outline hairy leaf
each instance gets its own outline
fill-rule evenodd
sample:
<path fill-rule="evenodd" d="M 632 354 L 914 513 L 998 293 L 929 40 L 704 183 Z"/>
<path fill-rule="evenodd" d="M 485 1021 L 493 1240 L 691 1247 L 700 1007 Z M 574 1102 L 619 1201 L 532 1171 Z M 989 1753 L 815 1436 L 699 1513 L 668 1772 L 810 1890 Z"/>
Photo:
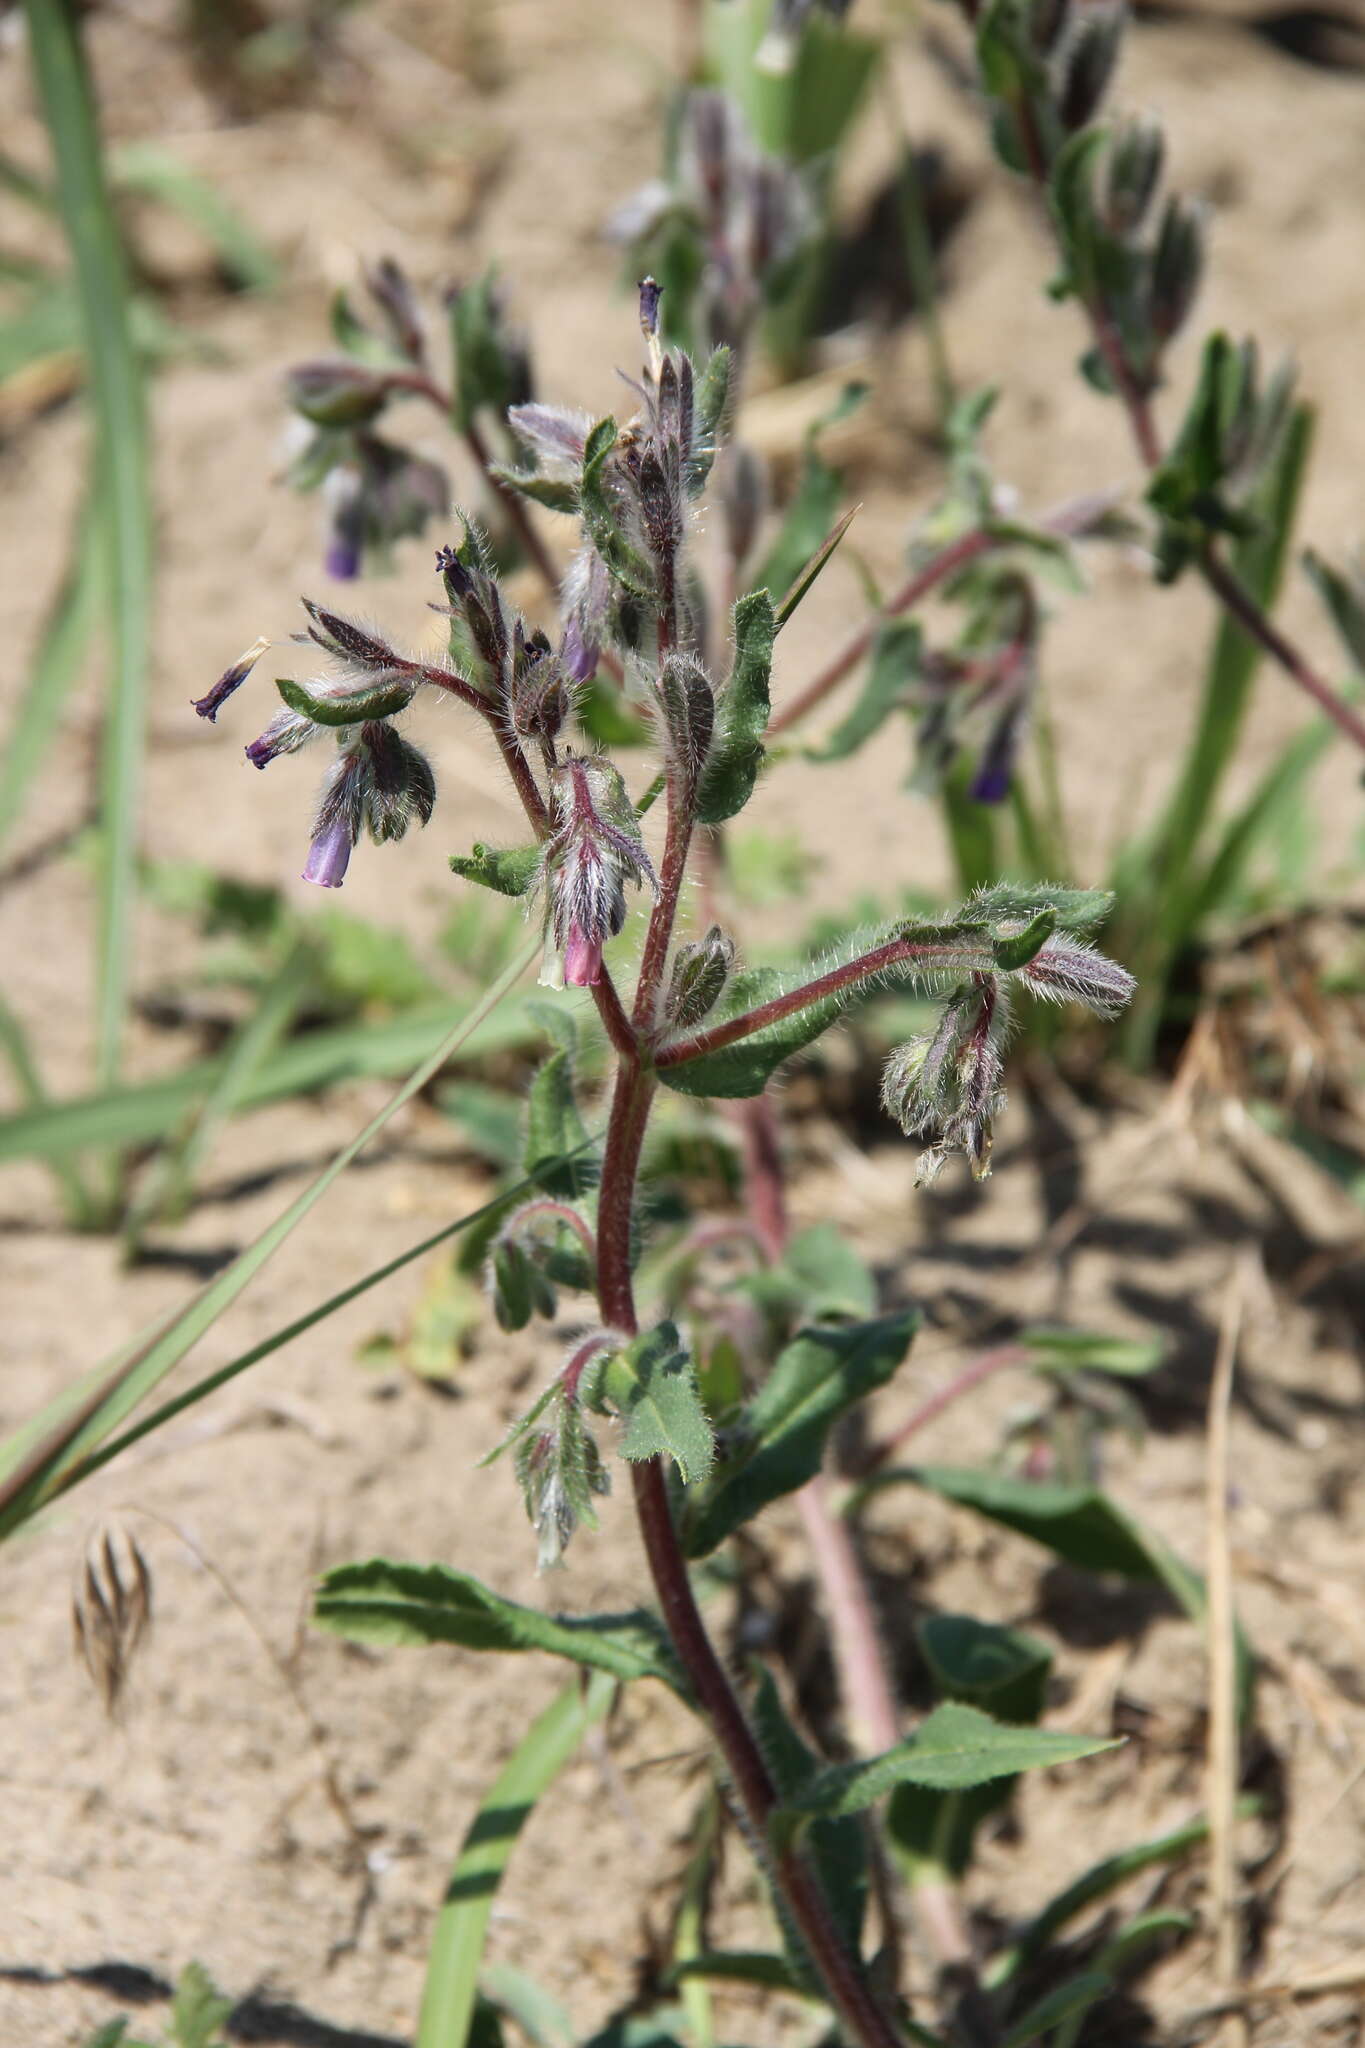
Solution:
<path fill-rule="evenodd" d="M 798 1811 L 816 1815 L 846 1815 L 862 1811 L 903 1782 L 946 1791 L 967 1789 L 1024 1771 L 1077 1760 L 1120 1746 L 1119 1741 L 1003 1724 L 971 1705 L 955 1702 L 938 1707 L 912 1736 L 876 1758 L 827 1768 L 795 1804 Z"/>
<path fill-rule="evenodd" d="M 476 842 L 469 856 L 449 856 L 450 869 L 463 879 L 475 882 L 505 896 L 522 897 L 530 889 L 540 865 L 541 849 L 535 846 L 503 850 Z"/>
<path fill-rule="evenodd" d="M 637 1337 L 626 1349 L 610 1358 L 603 1381 L 603 1392 L 621 1415 L 625 1427 L 620 1444 L 621 1454 L 632 1461 L 665 1455 L 675 1461 L 685 1485 L 706 1479 L 714 1459 L 713 1433 L 699 1394 L 693 1365 L 675 1324 L 667 1320 Z"/>
<path fill-rule="evenodd" d="M 469 1575 L 439 1564 L 423 1565 L 377 1559 L 336 1567 L 322 1577 L 315 1602 L 314 1617 L 321 1626 L 348 1639 L 395 1645 L 454 1643 L 470 1649 L 515 1653 L 540 1649 L 627 1680 L 653 1676 L 682 1695 L 684 1686 L 662 1626 L 655 1617 L 642 1610 L 622 1615 L 554 1616 L 503 1598 Z"/>
<path fill-rule="evenodd" d="M 735 655 L 730 677 L 717 699 L 715 730 L 698 791 L 697 816 L 701 823 L 718 824 L 740 812 L 752 793 L 764 756 L 762 740 L 770 709 L 769 689 L 775 626 L 772 602 L 766 590 L 758 590 L 739 600 L 734 611 Z"/>
<path fill-rule="evenodd" d="M 748 1445 L 720 1467 L 709 1490 L 697 1504 L 683 1532 L 689 1556 L 704 1556 L 772 1501 L 799 1488 L 818 1471 L 829 1430 L 838 1416 L 891 1378 L 908 1351 L 918 1319 L 912 1310 L 874 1321 L 807 1329 L 785 1348 L 745 1412 L 744 1427 Z"/>

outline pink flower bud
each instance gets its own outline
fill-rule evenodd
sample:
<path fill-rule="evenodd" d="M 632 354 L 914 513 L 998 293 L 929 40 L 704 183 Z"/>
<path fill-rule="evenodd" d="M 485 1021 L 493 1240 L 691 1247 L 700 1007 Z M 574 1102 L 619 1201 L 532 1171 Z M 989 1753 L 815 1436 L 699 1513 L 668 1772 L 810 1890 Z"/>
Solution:
<path fill-rule="evenodd" d="M 578 923 L 573 923 L 570 928 L 564 954 L 564 975 L 566 986 L 591 987 L 600 984 L 603 960 L 602 940 L 589 938 Z"/>

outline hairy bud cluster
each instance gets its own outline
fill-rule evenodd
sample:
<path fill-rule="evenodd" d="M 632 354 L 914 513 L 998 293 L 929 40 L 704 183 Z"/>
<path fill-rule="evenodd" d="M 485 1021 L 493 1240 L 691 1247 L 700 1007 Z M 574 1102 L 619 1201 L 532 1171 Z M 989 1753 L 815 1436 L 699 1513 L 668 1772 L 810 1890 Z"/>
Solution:
<path fill-rule="evenodd" d="M 733 971 L 736 955 L 735 943 L 718 926 L 712 925 L 700 941 L 685 943 L 678 948 L 674 958 L 670 981 L 664 1000 L 663 1015 L 668 1030 L 681 1031 L 696 1027 L 712 1011 L 723 993 Z"/>
<path fill-rule="evenodd" d="M 935 1032 L 908 1042 L 891 1055 L 883 1075 L 882 1104 L 907 1135 L 933 1138 L 917 1165 L 917 1185 L 934 1180 L 953 1152 L 964 1152 L 976 1180 L 990 1172 L 994 1119 L 1004 1107 L 1002 1043 L 1008 1019 L 1008 1006 L 999 977 L 981 975 L 953 991 L 944 1006 Z"/>
<path fill-rule="evenodd" d="M 540 981 L 547 986 L 596 986 L 601 978 L 603 945 L 623 928 L 626 914 L 625 881 L 656 886 L 652 866 L 643 844 L 636 815 L 619 772 L 604 759 L 570 756 L 553 771 L 551 782 L 554 829 L 544 849 L 542 881 L 546 896 L 546 945 Z"/>

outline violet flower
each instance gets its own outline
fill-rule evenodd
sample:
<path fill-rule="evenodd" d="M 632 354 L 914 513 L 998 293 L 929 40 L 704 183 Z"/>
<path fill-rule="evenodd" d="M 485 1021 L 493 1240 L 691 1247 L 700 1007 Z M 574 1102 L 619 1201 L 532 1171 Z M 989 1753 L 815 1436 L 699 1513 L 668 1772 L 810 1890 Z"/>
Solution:
<path fill-rule="evenodd" d="M 354 836 L 350 819 L 339 815 L 319 830 L 311 842 L 307 862 L 302 873 L 302 880 L 327 888 L 339 888 L 343 883 L 354 844 Z"/>
<path fill-rule="evenodd" d="M 592 987 L 600 984 L 603 964 L 603 940 L 590 938 L 576 921 L 570 927 L 564 952 L 563 973 L 566 985 L 576 987 Z"/>

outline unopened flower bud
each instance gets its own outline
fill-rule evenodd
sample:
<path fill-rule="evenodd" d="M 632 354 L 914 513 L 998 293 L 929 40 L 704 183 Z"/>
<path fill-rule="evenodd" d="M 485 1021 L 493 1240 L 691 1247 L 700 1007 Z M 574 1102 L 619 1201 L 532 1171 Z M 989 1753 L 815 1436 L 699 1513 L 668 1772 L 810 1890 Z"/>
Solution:
<path fill-rule="evenodd" d="M 1161 341 L 1168 341 L 1180 330 L 1189 314 L 1197 292 L 1203 268 L 1203 234 L 1201 213 L 1197 207 L 1172 195 L 1165 208 L 1153 258 L 1150 307 L 1153 331 Z"/>
<path fill-rule="evenodd" d="M 543 986 L 594 986 L 601 978 L 603 944 L 621 930 L 626 917 L 625 882 L 654 884 L 653 870 L 643 844 L 636 815 L 619 772 L 604 760 L 571 756 L 553 772 L 552 795 L 556 827 L 545 847 L 543 882 L 546 892 L 546 954 L 541 976 Z"/>
<path fill-rule="evenodd" d="M 724 450 L 716 479 L 716 488 L 725 531 L 727 551 L 731 560 L 741 568 L 753 548 L 767 505 L 767 478 L 762 460 L 751 448 L 735 443 Z"/>
<path fill-rule="evenodd" d="M 286 377 L 286 395 L 294 409 L 316 424 L 329 427 L 353 426 L 372 420 L 386 403 L 389 388 L 383 373 L 353 362 L 338 360 L 307 363 L 293 368 Z"/>
<path fill-rule="evenodd" d="M 975 1179 L 989 1174 L 994 1119 L 1004 1106 L 1000 1045 L 1007 1016 L 1005 994 L 996 976 L 976 975 L 949 996 L 934 1034 L 914 1039 L 891 1054 L 883 1075 L 883 1104 L 905 1133 L 933 1139 L 916 1169 L 919 1184 L 936 1177 L 949 1155 L 958 1150 L 966 1155 Z"/>
<path fill-rule="evenodd" d="M 435 780 L 428 758 L 385 722 L 377 721 L 363 726 L 361 743 L 369 759 L 365 782 L 365 819 L 372 839 L 380 844 L 403 837 L 414 819 L 424 826 L 429 822 L 435 804 Z"/>
<path fill-rule="evenodd" d="M 670 769 L 688 790 L 694 787 L 706 762 L 715 723 L 715 701 L 713 689 L 700 660 L 692 653 L 670 651 L 661 666 L 657 684 L 657 696 L 663 715 Z"/>
<path fill-rule="evenodd" d="M 256 767 L 262 770 L 277 758 L 297 751 L 320 734 L 320 729 L 312 720 L 292 710 L 283 710 L 275 715 L 258 738 L 244 748 L 247 759 Z"/>
<path fill-rule="evenodd" d="M 1105 1017 L 1116 1017 L 1132 998 L 1137 985 L 1133 976 L 1117 963 L 1088 945 L 1060 933 L 1048 938 L 1034 956 L 1018 973 L 1032 995 L 1049 1001 L 1074 1001 Z"/>
<path fill-rule="evenodd" d="M 1107 163 L 1105 213 L 1110 229 L 1122 238 L 1134 235 L 1142 226 L 1159 182 L 1164 152 L 1164 139 L 1161 129 L 1153 123 L 1136 119 L 1123 127 L 1114 138 Z"/>
<path fill-rule="evenodd" d="M 648 341 L 656 342 L 659 331 L 659 317 L 662 288 L 653 277 L 646 277 L 638 284 L 640 329 Z"/>
<path fill-rule="evenodd" d="M 262 635 L 227 668 L 206 695 L 198 700 L 193 700 L 193 708 L 200 717 L 215 723 L 217 714 L 224 704 L 247 679 L 261 656 L 272 644 L 268 637 Z"/>
<path fill-rule="evenodd" d="M 711 1012 L 724 990 L 734 966 L 736 948 L 733 941 L 714 924 L 699 942 L 690 942 L 680 946 L 675 956 L 664 1008 L 665 1017 L 670 1028 L 680 1030 L 692 1029 Z"/>
<path fill-rule="evenodd" d="M 394 259 L 386 256 L 365 271 L 365 277 L 370 293 L 383 315 L 394 345 L 411 362 L 420 366 L 425 361 L 425 340 L 423 323 L 414 292 L 406 275 Z"/>
<path fill-rule="evenodd" d="M 1101 4 L 1089 7 L 1079 21 L 1066 56 L 1064 76 L 1058 101 L 1058 114 L 1064 129 L 1070 133 L 1085 127 L 1097 112 L 1109 84 L 1116 64 L 1124 25 L 1124 12 L 1120 5 Z"/>

